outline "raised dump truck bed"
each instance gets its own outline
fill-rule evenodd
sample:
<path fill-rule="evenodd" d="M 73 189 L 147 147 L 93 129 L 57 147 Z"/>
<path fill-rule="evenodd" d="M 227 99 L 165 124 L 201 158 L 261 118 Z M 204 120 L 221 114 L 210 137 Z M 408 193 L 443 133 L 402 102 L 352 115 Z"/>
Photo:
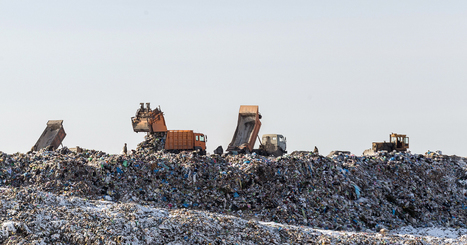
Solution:
<path fill-rule="evenodd" d="M 44 148 L 48 148 L 50 150 L 54 150 L 58 148 L 62 142 L 66 135 L 62 124 L 64 120 L 50 120 L 47 122 L 47 126 L 40 137 L 36 143 L 32 148 L 33 151 L 37 151 Z"/>
<path fill-rule="evenodd" d="M 259 110 L 259 106 L 252 106 L 242 105 L 240 107 L 238 120 L 237 127 L 231 142 L 228 147 L 226 151 L 247 151 L 252 152 L 259 130 L 261 126 Z"/>

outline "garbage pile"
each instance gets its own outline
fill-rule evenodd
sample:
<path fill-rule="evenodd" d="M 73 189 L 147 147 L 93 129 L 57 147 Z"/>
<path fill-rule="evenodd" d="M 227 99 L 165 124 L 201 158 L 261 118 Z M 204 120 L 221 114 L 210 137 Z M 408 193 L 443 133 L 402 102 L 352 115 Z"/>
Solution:
<path fill-rule="evenodd" d="M 138 144 L 137 147 L 136 151 L 139 153 L 144 153 L 149 154 L 154 153 L 160 151 L 164 149 L 166 137 L 166 133 L 164 132 L 157 132 L 155 133 L 149 133 L 145 135 L 144 140 L 144 141 Z"/>
<path fill-rule="evenodd" d="M 1 218 L 3 231 L 13 230 L 23 238 L 32 234 L 39 237 L 52 236 L 34 217 L 38 214 L 47 218 L 49 224 L 64 232 L 57 236 L 57 241 L 75 243 L 65 237 L 77 231 L 66 227 L 66 222 L 82 229 L 89 238 L 101 236 L 102 241 L 109 242 L 124 231 L 153 232 L 179 238 L 184 233 L 188 240 L 179 240 L 181 244 L 205 243 L 209 241 L 219 241 L 211 244 L 235 244 L 234 240 L 244 244 L 297 244 L 324 239 L 332 243 L 345 243 L 350 237 L 340 242 L 336 240 L 347 236 L 311 235 L 308 229 L 361 232 L 354 236 L 356 243 L 365 243 L 363 239 L 380 239 L 373 233 L 407 226 L 418 227 L 438 226 L 467 229 L 467 166 L 465 158 L 438 154 L 382 153 L 369 157 L 361 157 L 342 153 L 328 157 L 306 152 L 295 153 L 276 158 L 269 158 L 253 154 L 221 156 L 217 155 L 201 156 L 191 152 L 176 154 L 157 152 L 146 152 L 143 146 L 133 154 L 127 155 L 113 155 L 93 150 L 86 150 L 81 153 L 72 152 L 65 148 L 55 151 L 42 151 L 26 154 L 11 154 L 0 153 L 0 186 L 4 192 L 2 204 L 10 203 L 8 208 L 2 208 L 4 214 Z M 141 207 L 157 208 L 173 221 L 165 227 L 162 220 L 151 221 L 157 229 L 150 231 L 149 225 L 138 228 L 134 220 L 141 224 L 147 217 L 139 216 Z M 87 211 L 85 204 L 78 200 L 92 200 L 104 203 L 116 218 L 101 219 Z M 254 221 L 269 222 L 292 225 L 286 227 L 305 227 L 298 229 L 287 228 L 295 235 L 283 235 L 284 231 L 266 233 L 265 228 Z M 230 233 L 223 242 L 219 233 L 208 233 L 212 230 L 222 233 L 226 228 Z M 54 196 L 54 202 L 60 204 L 58 208 L 47 201 L 47 195 Z M 206 223 L 219 224 L 221 228 L 206 229 Z M 222 224 L 209 216 L 226 217 Z M 159 237 L 163 243 L 176 241 Z M 142 235 L 132 240 L 144 241 Z M 247 236 L 257 232 L 258 238 Z M 248 230 L 254 224 L 260 228 Z M 207 240 L 189 240 L 203 237 Z M 171 231 L 179 226 L 181 231 Z M 177 219 L 188 219 L 182 222 Z"/>
<path fill-rule="evenodd" d="M 466 234 L 455 239 L 432 237 L 420 237 L 401 234 L 390 234 L 371 232 L 360 233 L 327 231 L 301 226 L 296 226 L 247 220 L 233 216 L 187 209 L 162 209 L 130 202 L 126 203 L 92 200 L 74 197 L 67 197 L 39 191 L 33 188 L 18 189 L 13 187 L 1 188 L 3 216 L 8 216 L 9 220 L 3 220 L 0 229 L 0 243 L 5 244 L 328 244 L 465 244 L 467 240 Z"/>

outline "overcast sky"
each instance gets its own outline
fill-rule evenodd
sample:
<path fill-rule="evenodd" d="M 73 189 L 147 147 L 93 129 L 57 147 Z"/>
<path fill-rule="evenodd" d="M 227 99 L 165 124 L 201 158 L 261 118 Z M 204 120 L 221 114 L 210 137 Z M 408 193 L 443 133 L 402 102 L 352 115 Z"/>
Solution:
<path fill-rule="evenodd" d="M 415 153 L 442 150 L 444 154 L 467 156 L 467 14 L 467 1 L 251 1 L 13 1 L 0 0 L 0 61 L 1 103 L 0 152 L 26 152 L 35 144 L 49 120 L 63 120 L 67 135 L 63 142 L 65 146 L 100 150 L 110 153 L 119 153 L 125 141 L 132 150 L 144 137 L 144 133 L 133 133 L 130 118 L 135 114 L 140 102 L 150 102 L 153 107 L 160 105 L 169 129 L 191 129 L 208 135 L 208 151 L 212 152 L 219 144 L 226 148 L 234 133 L 240 105 L 258 105 L 263 118 L 260 134 L 279 133 L 287 137 L 288 151 L 319 149 L 324 156 L 333 150 L 348 150 L 358 155 L 371 146 L 371 142 L 388 140 L 391 132 L 406 134 L 410 137 L 410 150 Z"/>

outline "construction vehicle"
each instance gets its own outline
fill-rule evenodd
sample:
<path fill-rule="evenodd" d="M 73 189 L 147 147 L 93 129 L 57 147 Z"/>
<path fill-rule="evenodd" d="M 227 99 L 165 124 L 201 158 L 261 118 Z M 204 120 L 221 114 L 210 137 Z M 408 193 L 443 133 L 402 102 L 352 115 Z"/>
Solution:
<path fill-rule="evenodd" d="M 150 103 L 146 103 L 146 108 L 144 108 L 144 103 L 140 103 L 140 107 L 137 111 L 135 117 L 131 117 L 133 129 L 136 132 L 144 132 L 153 133 L 166 132 L 167 128 L 163 114 L 163 113 L 160 109 L 160 107 L 153 110 L 150 107 Z"/>
<path fill-rule="evenodd" d="M 391 133 L 389 136 L 390 139 L 389 142 L 373 142 L 372 144 L 372 148 L 364 151 L 363 155 L 372 155 L 380 151 L 385 151 L 390 152 L 394 151 L 401 152 L 406 152 L 409 147 L 409 139 L 406 135 Z"/>
<path fill-rule="evenodd" d="M 146 103 L 146 108 L 144 107 L 144 103 L 140 103 L 140 107 L 137 111 L 135 117 L 131 118 L 133 128 L 134 132 L 146 132 L 150 137 L 154 139 L 154 144 L 153 146 L 155 150 L 165 150 L 171 152 L 177 153 L 181 151 L 198 151 L 202 154 L 206 154 L 206 146 L 207 136 L 201 133 L 196 133 L 191 130 L 167 130 L 164 114 L 159 107 L 153 110 L 150 107 L 150 103 Z"/>
<path fill-rule="evenodd" d="M 280 156 L 286 153 L 286 141 L 285 137 L 279 134 L 267 134 L 263 135 L 263 144 L 260 139 L 260 145 L 259 149 L 253 149 L 261 126 L 261 120 L 262 116 L 259 112 L 259 106 L 255 105 L 242 105 L 240 107 L 237 125 L 234 135 L 231 142 L 227 148 L 227 152 L 234 153 L 232 152 L 243 153 L 250 153 L 255 152 L 262 155 L 269 155 Z"/>
<path fill-rule="evenodd" d="M 63 120 L 49 120 L 45 129 L 40 137 L 36 143 L 32 148 L 31 151 L 38 151 L 41 149 L 45 148 L 48 150 L 56 150 L 61 144 L 66 135 L 62 123 L 63 125 Z"/>

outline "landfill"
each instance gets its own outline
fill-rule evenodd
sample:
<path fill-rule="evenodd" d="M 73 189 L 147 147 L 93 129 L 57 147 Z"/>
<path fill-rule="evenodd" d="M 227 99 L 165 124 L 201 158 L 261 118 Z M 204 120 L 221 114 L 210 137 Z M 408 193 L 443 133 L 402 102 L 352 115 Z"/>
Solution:
<path fill-rule="evenodd" d="M 5 244 L 304 244 L 467 244 L 467 158 L 443 155 L 439 152 L 428 152 L 424 154 L 414 154 L 407 152 L 380 152 L 374 156 L 361 156 L 339 153 L 326 157 L 312 152 L 296 152 L 279 157 L 267 157 L 254 154 L 220 155 L 201 155 L 196 152 L 168 153 L 151 149 L 150 137 L 130 154 L 108 154 L 101 151 L 85 149 L 78 153 L 64 147 L 54 151 L 41 150 L 37 152 L 7 154 L 0 151 L 0 176 L 1 210 L 0 243 Z M 440 227 L 457 233 L 456 237 L 442 237 L 396 233 L 407 228 L 419 229 L 433 229 Z"/>

